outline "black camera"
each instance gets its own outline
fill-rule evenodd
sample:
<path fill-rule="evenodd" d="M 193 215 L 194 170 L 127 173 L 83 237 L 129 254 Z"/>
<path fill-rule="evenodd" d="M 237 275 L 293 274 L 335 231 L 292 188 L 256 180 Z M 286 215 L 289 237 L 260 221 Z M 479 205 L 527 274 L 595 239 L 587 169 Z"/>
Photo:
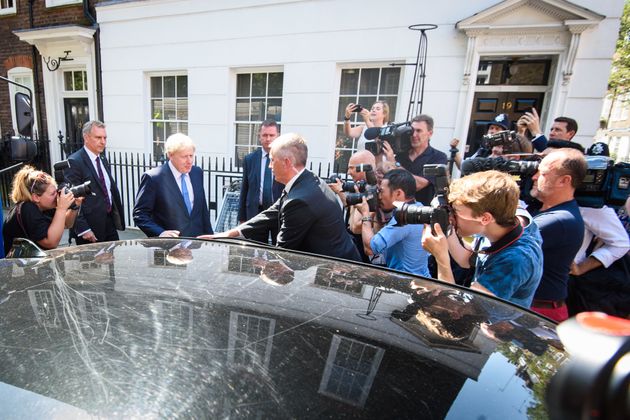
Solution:
<path fill-rule="evenodd" d="M 363 108 L 362 105 L 358 104 L 356 104 L 352 110 L 352 112 L 356 112 L 357 113 L 361 112 Z"/>
<path fill-rule="evenodd" d="M 75 198 L 85 197 L 89 195 L 93 195 L 90 185 L 91 181 L 87 181 L 79 185 L 73 186 L 65 182 L 64 170 L 70 168 L 70 163 L 66 160 L 57 162 L 53 165 L 55 182 L 57 182 L 59 191 L 63 190 L 67 193 L 68 192 L 72 192 Z"/>
<path fill-rule="evenodd" d="M 491 150 L 495 146 L 502 146 L 509 145 L 513 143 L 517 140 L 517 133 L 514 131 L 505 130 L 492 134 L 487 134 L 482 137 L 481 146 L 485 149 Z"/>
<path fill-rule="evenodd" d="M 335 183 L 339 180 L 343 181 L 342 182 L 342 192 L 353 193 L 358 190 L 358 192 L 365 192 L 365 190 L 367 183 L 365 180 L 362 180 L 355 182 L 351 180 L 345 181 L 339 175 L 335 174 L 331 175 L 327 181 L 329 184 Z"/>
<path fill-rule="evenodd" d="M 485 158 L 481 157 L 466 159 L 462 162 L 461 168 L 461 172 L 463 176 L 473 173 L 491 170 L 496 170 L 507 173 L 513 176 L 519 187 L 520 191 L 520 199 L 530 204 L 533 200 L 530 193 L 533 186 L 532 176 L 537 172 L 540 158 L 534 155 L 535 161 L 521 160 L 507 160 L 501 157 L 497 158 Z"/>
<path fill-rule="evenodd" d="M 413 129 L 410 122 L 404 122 L 380 127 L 375 127 L 369 128 L 364 132 L 364 137 L 368 140 L 365 145 L 366 149 L 375 155 L 382 153 L 383 147 L 383 141 L 387 141 L 390 145 L 396 155 L 400 154 L 407 153 L 411 147 L 411 136 L 413 132 Z"/>
<path fill-rule="evenodd" d="M 345 196 L 346 200 L 346 205 L 349 206 L 360 204 L 362 202 L 362 198 L 365 196 L 371 212 L 376 211 L 378 204 L 378 190 L 376 174 L 371 164 L 358 164 L 355 168 L 355 172 L 365 172 L 366 181 L 359 181 L 355 183 L 351 181 L 347 181 L 344 183 L 343 190 L 347 192 Z M 359 192 L 355 192 L 354 186 L 358 186 Z"/>
<path fill-rule="evenodd" d="M 433 227 L 434 223 L 439 223 L 444 233 L 447 234 L 450 226 L 449 221 L 450 209 L 447 198 L 448 183 L 447 166 L 443 164 L 434 164 L 430 165 L 425 165 L 423 171 L 423 176 L 431 176 L 435 177 L 435 182 L 436 194 L 432 201 L 430 206 L 414 204 L 404 203 L 396 210 L 394 216 L 398 225 L 415 224 L 429 224 L 435 234 Z"/>

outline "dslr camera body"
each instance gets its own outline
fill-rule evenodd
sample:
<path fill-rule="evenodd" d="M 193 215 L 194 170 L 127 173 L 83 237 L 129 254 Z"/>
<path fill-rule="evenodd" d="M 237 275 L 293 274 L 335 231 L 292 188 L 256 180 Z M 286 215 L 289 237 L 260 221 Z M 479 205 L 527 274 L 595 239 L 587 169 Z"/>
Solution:
<path fill-rule="evenodd" d="M 376 174 L 371 164 L 357 164 L 355 170 L 357 172 L 364 172 L 367 179 L 356 182 L 352 181 L 343 181 L 342 186 L 342 191 L 346 192 L 345 196 L 346 200 L 346 204 L 348 207 L 362 202 L 362 198 L 365 196 L 371 212 L 376 211 L 378 204 L 378 190 Z M 335 183 L 342 178 L 338 175 L 333 175 L 328 179 L 328 183 Z M 355 187 L 356 186 L 359 192 L 356 192 Z"/>
<path fill-rule="evenodd" d="M 382 153 L 383 149 L 383 142 L 386 141 L 390 144 L 395 154 L 400 154 L 407 153 L 411 147 L 411 136 L 413 132 L 410 121 L 408 122 L 391 124 L 383 127 L 375 127 L 369 128 L 365 131 L 364 136 L 367 140 L 365 147 L 369 151 L 375 155 Z"/>
<path fill-rule="evenodd" d="M 396 209 L 394 216 L 398 225 L 415 224 L 429 224 L 434 234 L 435 234 L 433 226 L 437 222 L 445 234 L 448 234 L 450 227 L 449 219 L 450 213 L 450 208 L 447 197 L 448 189 L 448 174 L 447 165 L 441 164 L 430 164 L 423 167 L 423 175 L 435 177 L 435 183 L 436 193 L 429 206 L 414 204 L 404 203 Z"/>
<path fill-rule="evenodd" d="M 93 195 L 90 185 L 91 181 L 87 181 L 79 185 L 73 186 L 65 182 L 64 170 L 70 168 L 70 163 L 66 160 L 57 162 L 53 165 L 55 182 L 57 182 L 59 191 L 72 192 L 75 198 L 85 197 L 89 195 Z"/>

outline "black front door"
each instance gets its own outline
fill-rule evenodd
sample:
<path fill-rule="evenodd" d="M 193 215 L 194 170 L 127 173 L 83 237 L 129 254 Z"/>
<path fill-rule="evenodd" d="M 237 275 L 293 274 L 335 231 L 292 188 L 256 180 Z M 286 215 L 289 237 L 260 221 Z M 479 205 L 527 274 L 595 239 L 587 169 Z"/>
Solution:
<path fill-rule="evenodd" d="M 89 121 L 89 115 L 88 98 L 64 98 L 64 107 L 66 131 L 66 141 L 64 147 L 65 156 L 67 156 L 82 147 L 83 143 L 82 132 L 82 128 L 85 122 Z"/>
<path fill-rule="evenodd" d="M 470 156 L 478 149 L 482 136 L 486 133 L 488 123 L 492 121 L 496 115 L 503 113 L 507 114 L 511 124 L 510 130 L 515 130 L 518 118 L 533 108 L 535 108 L 540 116 L 545 93 L 517 92 L 476 92 L 474 99 L 473 106 L 468 134 L 466 157 Z"/>

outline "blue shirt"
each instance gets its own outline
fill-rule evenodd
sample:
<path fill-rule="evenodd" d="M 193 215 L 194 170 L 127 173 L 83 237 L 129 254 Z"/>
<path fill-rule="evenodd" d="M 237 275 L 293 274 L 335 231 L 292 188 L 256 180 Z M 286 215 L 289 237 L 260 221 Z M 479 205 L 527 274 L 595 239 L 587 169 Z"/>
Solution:
<path fill-rule="evenodd" d="M 374 235 L 370 242 L 370 246 L 373 253 L 378 254 L 382 253 L 386 250 L 386 265 L 390 268 L 406 272 L 429 277 L 428 264 L 428 258 L 429 254 L 422 248 L 421 242 L 423 229 L 423 225 L 417 225 L 411 224 L 402 226 L 398 226 L 394 217 L 392 217 L 386 226 L 383 227 L 378 233 Z"/>
<path fill-rule="evenodd" d="M 538 227 L 535 223 L 531 223 L 523 231 L 522 236 L 509 246 L 493 254 L 478 254 L 475 273 L 475 281 L 499 297 L 524 307 L 529 308 L 542 276 L 543 267 L 542 240 Z M 485 239 L 483 245 L 489 245 L 489 241 Z"/>

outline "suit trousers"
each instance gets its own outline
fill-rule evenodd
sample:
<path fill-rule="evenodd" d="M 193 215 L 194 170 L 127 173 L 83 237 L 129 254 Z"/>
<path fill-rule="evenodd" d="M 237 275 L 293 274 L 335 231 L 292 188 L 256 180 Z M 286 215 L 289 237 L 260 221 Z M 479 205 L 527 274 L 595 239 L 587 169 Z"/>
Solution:
<path fill-rule="evenodd" d="M 102 242 L 115 241 L 119 240 L 119 235 L 116 229 L 113 217 L 113 213 L 111 212 L 107 214 L 105 224 L 106 228 L 105 230 L 106 234 L 106 238 L 97 238 L 97 242 Z M 88 244 L 93 243 L 85 240 L 81 237 L 76 237 L 76 244 L 79 245 Z"/>

